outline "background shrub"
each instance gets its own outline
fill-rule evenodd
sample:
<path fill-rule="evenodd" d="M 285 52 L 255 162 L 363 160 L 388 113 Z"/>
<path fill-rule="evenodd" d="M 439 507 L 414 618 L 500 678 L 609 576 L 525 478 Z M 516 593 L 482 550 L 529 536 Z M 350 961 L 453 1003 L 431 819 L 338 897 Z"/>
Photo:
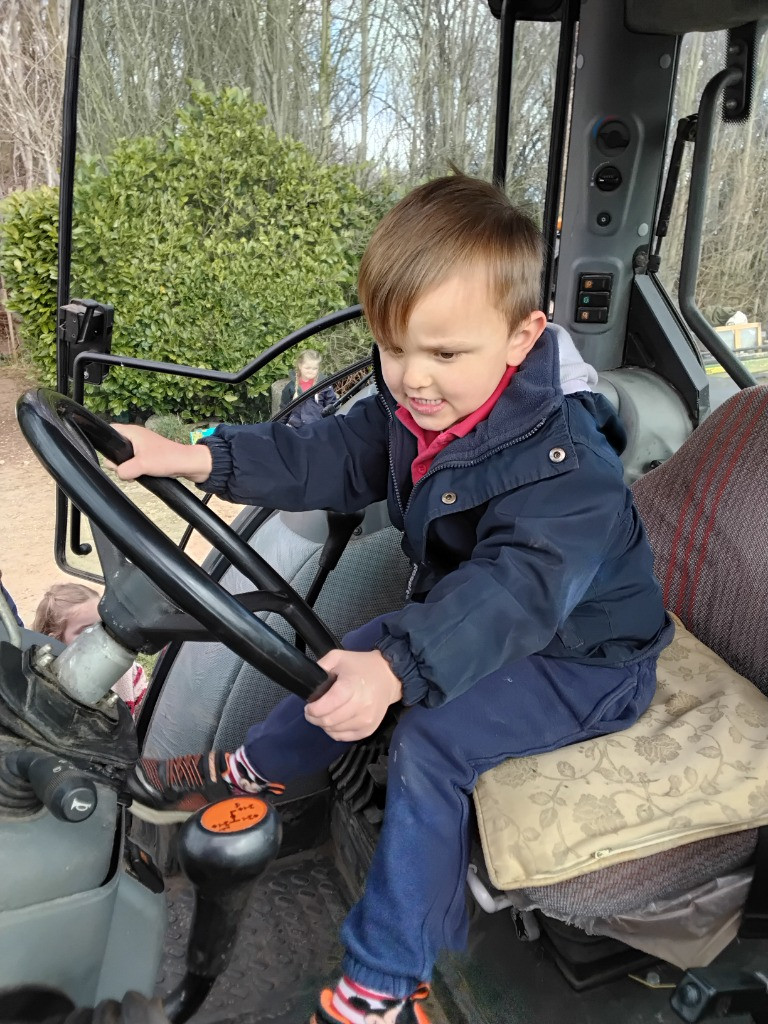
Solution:
<path fill-rule="evenodd" d="M 363 190 L 354 182 L 354 168 L 320 164 L 301 143 L 279 137 L 264 122 L 265 110 L 239 89 L 227 89 L 214 96 L 195 90 L 191 103 L 179 110 L 175 128 L 161 135 L 122 141 L 105 160 L 81 159 L 76 180 L 71 295 L 113 302 L 115 309 L 113 352 L 168 362 L 234 371 L 298 326 L 355 301 L 356 266 L 369 234 L 391 199 L 383 188 Z M 11 195 L 2 206 L 0 271 L 5 275 L 12 308 L 22 315 L 22 344 L 42 384 L 55 385 L 55 349 L 57 190 L 44 188 Z M 186 419 L 250 420 L 266 409 L 265 396 L 274 380 L 285 376 L 295 353 L 278 359 L 244 387 L 232 388 L 191 379 L 113 368 L 101 387 L 89 389 L 88 405 L 96 411 L 124 417 L 170 412 Z"/>

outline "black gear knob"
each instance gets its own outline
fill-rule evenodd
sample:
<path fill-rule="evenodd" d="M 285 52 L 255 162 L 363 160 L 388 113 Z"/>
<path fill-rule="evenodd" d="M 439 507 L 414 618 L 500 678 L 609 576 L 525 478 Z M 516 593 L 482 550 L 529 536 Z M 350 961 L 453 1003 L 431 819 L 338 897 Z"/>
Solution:
<path fill-rule="evenodd" d="M 215 977 L 226 967 L 235 941 L 238 926 L 253 883 L 276 856 L 280 846 L 281 824 L 276 811 L 262 798 L 244 795 L 223 800 L 198 811 L 181 828 L 178 839 L 178 855 L 180 866 L 195 888 L 196 903 L 187 955 L 187 968 L 190 973 L 208 978 Z"/>

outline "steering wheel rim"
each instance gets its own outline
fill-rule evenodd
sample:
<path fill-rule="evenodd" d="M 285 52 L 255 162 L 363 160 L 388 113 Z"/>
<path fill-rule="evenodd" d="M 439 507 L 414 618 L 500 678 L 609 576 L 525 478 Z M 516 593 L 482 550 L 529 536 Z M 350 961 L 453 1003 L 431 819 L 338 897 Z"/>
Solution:
<path fill-rule="evenodd" d="M 99 527 L 109 541 L 155 584 L 167 596 L 245 660 L 284 687 L 304 699 L 315 699 L 331 685 L 333 678 L 241 604 L 166 536 L 103 471 L 88 449 L 88 445 L 117 465 L 134 456 L 131 443 L 108 423 L 68 397 L 42 387 L 23 394 L 17 404 L 17 416 L 22 433 L 39 460 L 72 502 Z M 268 590 L 286 606 L 279 610 L 319 657 L 338 644 L 316 614 L 273 568 L 237 536 L 232 529 L 176 479 L 141 476 L 138 480 L 222 551 L 259 589 Z"/>

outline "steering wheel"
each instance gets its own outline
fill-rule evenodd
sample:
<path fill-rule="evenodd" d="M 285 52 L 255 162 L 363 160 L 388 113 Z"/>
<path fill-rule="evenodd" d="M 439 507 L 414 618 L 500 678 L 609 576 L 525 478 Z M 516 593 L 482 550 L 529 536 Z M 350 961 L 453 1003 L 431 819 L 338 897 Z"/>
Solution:
<path fill-rule="evenodd" d="M 16 404 L 19 427 L 39 460 L 74 504 L 87 516 L 115 550 L 144 574 L 167 598 L 250 664 L 303 699 L 317 699 L 335 680 L 252 613 L 267 609 L 283 616 L 318 657 L 340 645 L 319 618 L 289 584 L 208 507 L 176 479 L 142 476 L 137 479 L 230 560 L 231 564 L 259 589 L 256 593 L 235 597 L 218 584 L 151 521 L 106 474 L 98 464 L 93 449 L 117 465 L 133 457 L 132 444 L 106 422 L 70 398 L 45 388 L 26 392 Z M 107 592 L 116 585 L 105 573 Z"/>

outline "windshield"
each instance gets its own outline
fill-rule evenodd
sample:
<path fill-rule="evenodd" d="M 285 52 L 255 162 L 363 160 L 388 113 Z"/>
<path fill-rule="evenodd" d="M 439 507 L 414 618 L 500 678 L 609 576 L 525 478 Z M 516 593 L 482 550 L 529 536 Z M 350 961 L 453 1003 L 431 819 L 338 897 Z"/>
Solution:
<path fill-rule="evenodd" d="M 115 305 L 114 352 L 234 371 L 297 327 L 356 301 L 356 269 L 363 246 L 380 215 L 413 184 L 456 168 L 487 178 L 491 175 L 499 23 L 482 0 L 438 0 L 417 4 L 256 2 L 211 4 L 205 0 L 89 0 L 85 8 L 78 121 L 78 184 L 75 192 L 71 294 L 107 299 Z M 507 191 L 540 220 L 544 199 L 559 25 L 523 23 L 516 30 Z M 149 384 L 132 370 L 113 369 L 101 389 L 91 391 L 89 402 L 95 409 L 134 417 L 160 410 L 194 418 L 258 419 L 271 413 L 270 388 L 292 370 L 287 356 L 244 386 L 225 388 L 173 377 Z M 326 373 L 369 351 L 370 339 L 359 321 L 317 340 Z M 152 409 L 152 387 L 164 408 Z"/>

